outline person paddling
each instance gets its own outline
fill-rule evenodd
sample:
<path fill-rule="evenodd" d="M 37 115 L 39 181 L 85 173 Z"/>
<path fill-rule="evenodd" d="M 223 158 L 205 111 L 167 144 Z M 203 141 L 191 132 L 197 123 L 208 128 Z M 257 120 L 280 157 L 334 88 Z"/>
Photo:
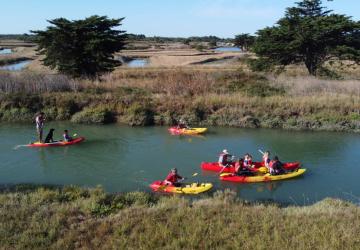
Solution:
<path fill-rule="evenodd" d="M 262 158 L 263 160 L 263 165 L 270 170 L 269 167 L 270 161 L 271 161 L 270 157 L 270 153 L 269 151 L 265 151 L 265 153 L 264 153 Z"/>
<path fill-rule="evenodd" d="M 191 127 L 188 126 L 186 121 L 182 119 L 180 119 L 178 124 L 177 127 L 179 129 L 188 129 Z"/>
<path fill-rule="evenodd" d="M 279 156 L 274 156 L 273 160 L 269 162 L 271 163 L 269 165 L 270 169 L 270 173 L 271 175 L 275 175 L 284 174 L 285 172 L 284 168 L 283 170 L 283 165 L 280 161 L 278 157 Z"/>
<path fill-rule="evenodd" d="M 220 155 L 219 156 L 218 162 L 221 167 L 228 167 L 228 166 L 231 162 L 231 156 L 227 150 L 228 149 L 224 149 Z"/>
<path fill-rule="evenodd" d="M 184 180 L 185 178 L 181 177 L 183 176 L 178 175 L 177 170 L 176 168 L 173 168 L 164 181 L 164 184 L 168 185 L 172 185 L 177 187 L 181 185 L 179 182 L 180 181 Z"/>
<path fill-rule="evenodd" d="M 244 157 L 244 166 L 247 168 L 253 168 L 254 166 L 252 160 L 252 156 L 248 153 L 246 153 Z"/>
<path fill-rule="evenodd" d="M 68 130 L 64 130 L 63 138 L 65 142 L 69 142 L 73 140 L 72 137 L 71 138 L 68 132 Z"/>
<path fill-rule="evenodd" d="M 253 176 L 253 174 L 251 170 L 250 170 L 248 166 L 245 166 L 245 162 L 244 159 L 240 158 L 235 164 L 235 174 L 239 176 Z"/>
<path fill-rule="evenodd" d="M 41 144 L 43 142 L 42 138 L 43 140 L 43 130 L 44 126 L 45 116 L 44 112 L 40 112 L 35 118 L 36 128 L 38 136 L 38 139 Z"/>

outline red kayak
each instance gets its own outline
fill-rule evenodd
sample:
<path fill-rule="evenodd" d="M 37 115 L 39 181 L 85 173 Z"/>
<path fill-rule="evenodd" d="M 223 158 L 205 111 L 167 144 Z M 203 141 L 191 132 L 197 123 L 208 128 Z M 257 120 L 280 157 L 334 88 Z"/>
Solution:
<path fill-rule="evenodd" d="M 210 171 L 219 172 L 224 168 L 220 166 L 218 162 L 202 162 L 201 165 L 201 169 L 203 170 Z M 296 169 L 300 167 L 300 162 L 286 162 L 288 163 L 283 163 L 283 168 L 288 170 L 292 170 Z M 234 168 L 235 163 L 231 163 L 231 165 L 230 167 L 226 167 L 223 171 L 223 173 L 234 173 L 235 171 L 235 166 Z M 255 162 L 252 164 L 256 166 L 255 167 L 249 170 L 256 172 L 260 167 L 264 167 L 264 166 L 263 162 Z"/>
<path fill-rule="evenodd" d="M 27 147 L 50 147 L 63 146 L 67 146 L 76 144 L 80 143 L 86 139 L 83 137 L 77 137 L 79 138 L 74 138 L 74 139 L 68 142 L 62 141 L 57 141 L 50 143 L 45 143 L 35 142 L 27 145 Z"/>

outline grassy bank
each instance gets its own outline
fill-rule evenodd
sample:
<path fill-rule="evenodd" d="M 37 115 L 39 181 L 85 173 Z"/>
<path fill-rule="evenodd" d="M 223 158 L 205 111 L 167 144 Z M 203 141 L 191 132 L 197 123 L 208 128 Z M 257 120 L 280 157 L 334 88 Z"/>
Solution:
<path fill-rule="evenodd" d="M 203 249 L 313 249 L 315 245 L 317 249 L 356 249 L 359 244 L 360 216 L 360 208 L 353 204 L 339 200 L 327 199 L 310 206 L 290 206 L 284 207 L 274 204 L 252 204 L 235 199 L 235 194 L 227 191 L 215 193 L 213 197 L 203 198 L 193 201 L 177 196 L 169 196 L 161 197 L 139 192 L 112 195 L 104 193 L 101 189 L 83 189 L 75 187 L 58 188 L 33 186 L 17 186 L 0 192 L 0 249 L 71 249 L 75 248 L 92 249 Z"/>
<path fill-rule="evenodd" d="M 132 125 L 172 125 L 180 118 L 184 118 L 192 125 L 206 126 L 210 125 L 219 126 L 252 127 L 344 131 L 360 131 L 360 85 L 358 80 L 325 80 L 304 76 L 276 76 L 253 73 L 243 69 L 200 67 L 189 68 L 185 67 L 176 69 L 166 68 L 120 69 L 98 81 L 80 80 L 73 80 L 61 75 L 54 74 L 22 73 L 0 73 L 0 121 L 31 121 L 35 113 L 42 109 L 47 115 L 49 120 L 70 120 L 81 123 L 104 123 L 117 122 Z"/>

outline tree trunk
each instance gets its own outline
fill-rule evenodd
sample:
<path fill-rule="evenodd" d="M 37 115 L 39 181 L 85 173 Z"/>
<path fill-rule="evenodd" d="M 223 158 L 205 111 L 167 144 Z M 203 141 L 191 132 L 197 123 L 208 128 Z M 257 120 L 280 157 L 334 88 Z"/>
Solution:
<path fill-rule="evenodd" d="M 318 66 L 318 61 L 315 57 L 311 56 L 307 56 L 305 60 L 305 64 L 307 68 L 310 75 L 315 76 L 316 76 L 317 71 L 319 64 Z"/>

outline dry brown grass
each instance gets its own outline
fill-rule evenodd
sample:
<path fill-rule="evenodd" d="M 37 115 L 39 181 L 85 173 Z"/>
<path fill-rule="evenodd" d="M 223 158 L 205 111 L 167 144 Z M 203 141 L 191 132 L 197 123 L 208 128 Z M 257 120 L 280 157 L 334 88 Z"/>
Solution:
<path fill-rule="evenodd" d="M 360 96 L 360 80 L 329 80 L 319 79 L 314 77 L 308 76 L 300 76 L 292 77 L 281 75 L 280 77 L 274 78 L 270 78 L 271 86 L 277 86 L 284 87 L 289 95 L 294 96 L 308 96 L 315 95 L 334 94 L 351 95 Z"/>

